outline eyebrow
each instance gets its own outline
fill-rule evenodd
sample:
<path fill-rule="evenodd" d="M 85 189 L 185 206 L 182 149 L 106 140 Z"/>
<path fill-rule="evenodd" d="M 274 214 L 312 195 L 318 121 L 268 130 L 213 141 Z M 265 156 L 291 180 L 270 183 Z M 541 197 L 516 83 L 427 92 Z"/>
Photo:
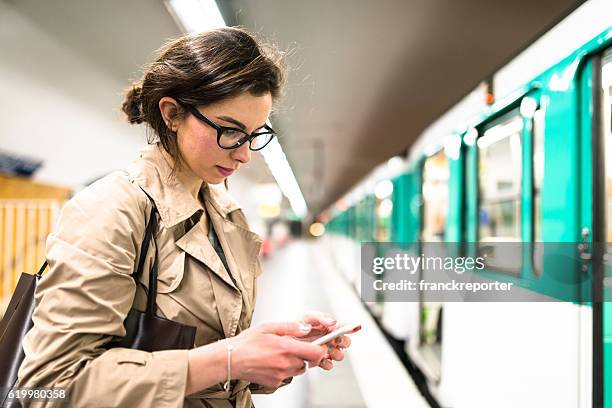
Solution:
<path fill-rule="evenodd" d="M 246 130 L 246 126 L 241 122 L 231 117 L 227 116 L 218 116 L 217 118 L 233 124 L 239 127 L 240 129 L 245 130 Z M 256 130 L 259 129 L 263 128 L 266 124 L 264 124 L 256 128 Z"/>

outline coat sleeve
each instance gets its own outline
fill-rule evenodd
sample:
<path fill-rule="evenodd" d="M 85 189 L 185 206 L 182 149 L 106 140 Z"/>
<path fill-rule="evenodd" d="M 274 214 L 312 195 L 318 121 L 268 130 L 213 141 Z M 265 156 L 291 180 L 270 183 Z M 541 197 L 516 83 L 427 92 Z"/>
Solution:
<path fill-rule="evenodd" d="M 266 387 L 262 385 L 254 383 L 249 384 L 249 388 L 252 394 L 271 394 L 273 393 L 280 388 L 285 386 L 291 383 L 293 379 L 293 377 L 288 377 L 290 378 L 285 379 L 279 387 L 273 388 Z"/>
<path fill-rule="evenodd" d="M 17 386 L 65 388 L 69 394 L 69 405 L 75 407 L 105 406 L 122 407 L 182 407 L 185 394 L 188 352 L 184 350 L 161 351 L 152 353 L 122 348 L 107 350 L 102 346 L 115 336 L 125 336 L 123 322 L 133 303 L 136 286 L 131 276 L 144 233 L 148 202 L 145 196 L 123 175 L 116 173 L 104 178 L 79 193 L 64 206 L 53 233 L 47 238 L 47 258 L 50 268 L 40 281 L 35 293 L 36 307 L 33 316 L 33 326 L 24 340 L 25 359 L 20 368 Z"/>

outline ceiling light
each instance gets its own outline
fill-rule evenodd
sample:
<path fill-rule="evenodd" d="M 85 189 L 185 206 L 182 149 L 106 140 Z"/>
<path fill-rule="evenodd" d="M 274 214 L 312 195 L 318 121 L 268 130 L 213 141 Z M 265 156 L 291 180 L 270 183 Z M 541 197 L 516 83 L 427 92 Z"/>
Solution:
<path fill-rule="evenodd" d="M 390 196 L 393 192 L 393 183 L 389 180 L 382 180 L 376 185 L 375 190 L 375 194 L 378 199 L 384 199 Z"/>
<path fill-rule="evenodd" d="M 460 136 L 456 135 L 450 135 L 445 138 L 444 144 L 444 151 L 447 157 L 453 160 L 458 160 L 460 155 L 461 145 L 462 141 Z"/>
<path fill-rule="evenodd" d="M 382 201 L 381 202 L 377 210 L 377 214 L 379 218 L 387 218 L 392 214 L 393 206 L 391 199 L 387 198 Z"/>
<path fill-rule="evenodd" d="M 205 31 L 215 28 L 227 26 L 214 0 L 165 0 L 164 2 L 170 13 L 183 31 L 188 33 Z"/>
<path fill-rule="evenodd" d="M 307 206 L 299 186 L 292 170 L 281 147 L 275 137 L 261 152 L 270 170 L 281 190 L 288 200 L 295 215 L 300 218 L 306 217 L 307 212 Z"/>
<path fill-rule="evenodd" d="M 401 171 L 404 165 L 404 160 L 402 157 L 398 156 L 394 156 L 387 161 L 387 166 L 389 171 L 392 172 L 396 172 Z"/>
<path fill-rule="evenodd" d="M 325 227 L 322 223 L 318 222 L 314 222 L 316 223 L 311 224 L 309 230 L 310 234 L 314 236 L 314 237 L 318 237 L 322 235 L 325 231 Z"/>
<path fill-rule="evenodd" d="M 534 114 L 537 109 L 537 103 L 535 99 L 531 97 L 526 97 L 521 101 L 520 108 L 520 112 L 523 117 L 529 119 L 533 118 Z"/>
<path fill-rule="evenodd" d="M 470 146 L 476 145 L 475 144 L 478 137 L 478 131 L 474 128 L 470 128 L 466 133 L 463 139 L 466 144 Z"/>

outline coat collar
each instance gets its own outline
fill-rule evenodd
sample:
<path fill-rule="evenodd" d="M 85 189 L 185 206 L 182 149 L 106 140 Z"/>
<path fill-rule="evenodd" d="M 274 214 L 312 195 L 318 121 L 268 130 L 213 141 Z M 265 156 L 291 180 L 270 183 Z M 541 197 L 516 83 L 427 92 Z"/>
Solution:
<path fill-rule="evenodd" d="M 140 186 L 154 201 L 163 223 L 166 228 L 170 228 L 192 217 L 195 213 L 203 210 L 201 205 L 179 181 L 172 173 L 171 165 L 161 152 L 162 146 L 158 143 L 149 145 L 141 150 L 138 158 L 128 167 L 128 171 L 134 178 Z M 227 193 L 223 185 L 210 185 L 204 182 L 200 191 L 203 197 L 208 197 L 211 203 L 225 219 L 231 212 L 241 208 Z"/>

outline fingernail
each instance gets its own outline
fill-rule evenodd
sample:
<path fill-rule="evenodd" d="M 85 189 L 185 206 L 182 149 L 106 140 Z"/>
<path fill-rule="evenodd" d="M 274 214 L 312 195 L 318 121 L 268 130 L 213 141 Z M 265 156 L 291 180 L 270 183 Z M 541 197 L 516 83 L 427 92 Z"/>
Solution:
<path fill-rule="evenodd" d="M 307 333 L 311 331 L 312 327 L 310 324 L 301 322 L 299 325 L 299 330 L 302 332 Z"/>

